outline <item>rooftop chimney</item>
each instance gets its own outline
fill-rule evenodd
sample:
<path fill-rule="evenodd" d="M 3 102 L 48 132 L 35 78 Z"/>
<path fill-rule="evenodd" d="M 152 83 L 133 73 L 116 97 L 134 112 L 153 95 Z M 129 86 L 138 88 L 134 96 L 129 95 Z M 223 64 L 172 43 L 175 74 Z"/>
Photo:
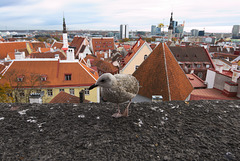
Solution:
<path fill-rule="evenodd" d="M 69 61 L 73 61 L 75 59 L 74 56 L 74 48 L 68 48 L 67 53 L 67 60 Z"/>
<path fill-rule="evenodd" d="M 83 103 L 85 99 L 85 94 L 84 90 L 82 90 L 79 92 L 80 102 L 81 103 Z"/>

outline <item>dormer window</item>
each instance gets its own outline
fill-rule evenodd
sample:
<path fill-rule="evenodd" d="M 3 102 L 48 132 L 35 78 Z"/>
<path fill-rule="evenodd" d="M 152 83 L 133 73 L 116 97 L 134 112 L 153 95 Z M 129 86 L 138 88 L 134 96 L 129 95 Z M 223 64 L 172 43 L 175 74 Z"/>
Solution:
<path fill-rule="evenodd" d="M 18 83 L 19 82 L 22 82 L 24 78 L 24 75 L 19 75 L 17 78 Z"/>
<path fill-rule="evenodd" d="M 41 75 L 40 80 L 42 81 L 46 81 L 47 79 L 47 75 Z"/>
<path fill-rule="evenodd" d="M 72 74 L 65 74 L 65 80 L 67 81 L 71 80 L 71 78 Z"/>

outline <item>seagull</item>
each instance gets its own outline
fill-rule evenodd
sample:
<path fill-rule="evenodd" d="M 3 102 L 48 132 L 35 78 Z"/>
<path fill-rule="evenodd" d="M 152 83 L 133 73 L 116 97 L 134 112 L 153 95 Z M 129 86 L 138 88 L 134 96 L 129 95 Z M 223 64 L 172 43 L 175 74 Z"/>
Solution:
<path fill-rule="evenodd" d="M 98 86 L 102 87 L 102 93 L 103 99 L 110 102 L 117 103 L 118 108 L 118 112 L 112 115 L 112 116 L 116 118 L 124 116 L 128 116 L 128 109 L 131 103 L 131 99 L 135 97 L 137 94 L 139 90 L 139 84 L 137 80 L 134 76 L 127 74 L 117 74 L 113 75 L 110 73 L 105 73 L 101 75 L 96 82 L 96 83 L 89 87 L 89 91 L 90 90 Z M 121 112 L 119 107 L 119 103 L 122 103 L 127 101 L 129 101 L 129 103 L 125 109 L 123 115 Z"/>

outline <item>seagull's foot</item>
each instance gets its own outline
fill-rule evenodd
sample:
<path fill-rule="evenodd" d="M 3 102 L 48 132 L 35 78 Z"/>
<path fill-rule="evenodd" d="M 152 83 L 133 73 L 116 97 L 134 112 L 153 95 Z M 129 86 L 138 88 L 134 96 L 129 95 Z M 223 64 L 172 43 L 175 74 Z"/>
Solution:
<path fill-rule="evenodd" d="M 124 116 L 119 112 L 117 113 L 115 113 L 111 116 L 117 118 Z"/>
<path fill-rule="evenodd" d="M 122 116 L 126 117 L 130 116 L 128 114 L 128 108 L 126 108 L 123 113 Z"/>

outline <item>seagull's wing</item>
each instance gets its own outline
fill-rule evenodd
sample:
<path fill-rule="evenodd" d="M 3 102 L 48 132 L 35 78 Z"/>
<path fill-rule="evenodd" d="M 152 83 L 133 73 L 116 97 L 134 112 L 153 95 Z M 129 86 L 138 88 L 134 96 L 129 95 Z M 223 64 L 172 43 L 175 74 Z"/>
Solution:
<path fill-rule="evenodd" d="M 136 96 L 137 92 L 138 93 L 139 88 L 139 84 L 137 80 L 134 76 L 125 74 L 115 74 L 117 75 L 113 75 L 116 77 L 118 84 L 119 87 L 126 92 L 131 95 L 133 95 L 133 97 Z"/>

